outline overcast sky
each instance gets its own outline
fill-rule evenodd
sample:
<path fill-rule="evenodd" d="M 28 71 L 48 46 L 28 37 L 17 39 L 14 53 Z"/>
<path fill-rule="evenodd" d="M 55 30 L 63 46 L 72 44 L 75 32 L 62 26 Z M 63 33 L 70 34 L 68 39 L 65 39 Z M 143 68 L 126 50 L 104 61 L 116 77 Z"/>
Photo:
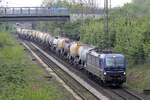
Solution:
<path fill-rule="evenodd" d="M 25 6 L 23 7 L 27 6 L 26 7 L 36 6 L 40 6 L 43 0 L 1 0 L 4 2 L 2 3 L 5 7 L 7 5 L 8 6 L 12 6 L 10 7 L 18 6 L 16 7 L 21 6 Z M 131 2 L 131 0 L 111 0 L 112 7 L 117 7 L 115 6 L 119 7 L 117 6 L 122 6 L 125 4 L 123 3 Z M 103 4 L 103 0 L 99 0 L 99 4 L 102 8 Z"/>

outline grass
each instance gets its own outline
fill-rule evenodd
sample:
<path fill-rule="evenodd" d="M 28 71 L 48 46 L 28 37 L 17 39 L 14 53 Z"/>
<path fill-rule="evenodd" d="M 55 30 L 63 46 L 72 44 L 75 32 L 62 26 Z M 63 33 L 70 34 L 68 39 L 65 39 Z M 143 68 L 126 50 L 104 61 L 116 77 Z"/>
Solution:
<path fill-rule="evenodd" d="M 140 93 L 144 92 L 143 91 L 143 89 L 150 89 L 150 65 L 148 62 L 147 64 L 137 65 L 132 65 L 128 66 L 127 71 L 127 83 L 126 81 L 125 86 L 139 92 Z"/>
<path fill-rule="evenodd" d="M 34 88 L 35 89 L 37 89 L 37 94 L 43 91 L 48 91 L 43 93 L 48 93 L 50 98 L 48 99 L 50 100 L 66 100 L 66 96 L 67 94 L 61 91 L 61 87 L 56 86 L 59 85 L 54 82 L 56 81 L 47 81 L 49 80 L 45 78 L 46 75 L 44 69 L 39 67 L 37 69 L 37 65 L 33 64 L 33 63 L 26 61 L 25 60 L 25 65 L 28 62 L 29 65 L 23 66 L 26 68 L 25 73 L 25 79 L 28 80 L 29 83 L 30 81 L 29 88 L 33 88 L 33 94 L 34 92 L 35 94 L 33 95 L 36 95 Z M 47 100 L 47 99 L 43 99 L 46 100 Z M 28 100 L 27 98 L 26 100 Z M 30 95 L 29 96 L 30 98 Z"/>
<path fill-rule="evenodd" d="M 29 59 L 30 58 L 29 54 L 25 53 L 23 49 L 18 43 L 13 40 L 8 32 L 0 32 L 0 100 L 67 100 L 67 99 L 69 96 L 69 94 L 64 92 L 66 91 L 62 89 L 62 85 L 55 81 L 53 78 L 49 80 L 44 77 L 46 74 L 46 73 L 43 68 L 39 67 L 36 63 L 31 62 Z"/>

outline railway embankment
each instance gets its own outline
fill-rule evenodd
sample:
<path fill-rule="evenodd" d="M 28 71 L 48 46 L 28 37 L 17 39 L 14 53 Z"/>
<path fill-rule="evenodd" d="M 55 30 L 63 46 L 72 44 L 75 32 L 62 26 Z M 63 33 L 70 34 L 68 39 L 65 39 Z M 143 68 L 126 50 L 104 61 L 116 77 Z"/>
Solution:
<path fill-rule="evenodd" d="M 11 36 L 8 32 L 0 32 L 0 100 L 47 100 L 75 100 L 75 98 L 68 92 L 66 90 L 62 85 L 61 83 L 60 83 L 46 71 L 42 68 L 40 64 L 34 57 L 30 55 L 28 51 L 17 43 Z"/>
<path fill-rule="evenodd" d="M 143 93 L 143 90 L 150 90 L 150 84 L 149 86 L 150 82 L 150 63 L 146 62 L 148 63 L 142 64 L 128 65 L 127 72 L 127 81 L 124 85 L 129 88 L 135 91 L 138 91 L 139 93 Z"/>

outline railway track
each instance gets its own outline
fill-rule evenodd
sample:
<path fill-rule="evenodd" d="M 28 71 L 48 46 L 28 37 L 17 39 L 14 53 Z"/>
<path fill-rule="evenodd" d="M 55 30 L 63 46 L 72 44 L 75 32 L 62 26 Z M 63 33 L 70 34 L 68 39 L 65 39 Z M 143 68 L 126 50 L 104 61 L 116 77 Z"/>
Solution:
<path fill-rule="evenodd" d="M 45 64 L 46 64 L 60 77 L 72 90 L 76 93 L 84 100 L 99 100 L 100 95 L 95 96 L 95 94 L 90 92 L 89 90 L 85 88 L 74 79 L 67 73 L 63 71 L 59 68 L 57 64 L 56 64 L 51 60 L 47 57 L 41 52 L 31 44 L 26 42 L 26 43 L 31 49 L 33 51 L 43 60 Z M 107 98 L 103 97 L 102 96 L 103 99 L 108 100 Z"/>
<path fill-rule="evenodd" d="M 102 94 L 108 94 L 105 96 L 107 96 L 112 100 L 145 100 L 142 97 L 138 96 L 123 88 L 116 89 L 106 88 L 101 87 L 99 84 L 97 84 L 94 82 L 88 79 L 85 79 L 85 75 L 82 74 L 84 73 L 77 71 L 79 70 L 77 70 L 73 68 L 72 70 L 72 67 L 70 67 L 71 69 L 70 68 L 71 72 L 73 70 L 73 72 L 77 73 L 79 72 L 81 77 L 85 80 L 97 90 L 100 92 L 104 93 Z M 55 69 L 57 68 L 52 66 L 59 66 L 57 65 L 52 61 L 47 58 L 49 57 L 44 56 L 41 52 L 40 53 L 38 49 L 33 48 L 34 46 L 28 42 L 26 42 L 28 46 L 30 46 L 36 53 L 48 66 L 52 68 L 57 75 L 69 86 L 84 100 L 96 100 L 101 98 L 96 98 L 98 97 L 94 96 L 94 93 L 92 94 L 95 99 L 92 99 L 86 96 L 85 95 L 82 90 L 82 93 L 81 90 L 78 90 L 77 87 L 70 82 L 62 75 L 57 71 L 59 69 Z M 47 50 L 46 52 L 50 53 L 51 57 L 52 55 L 53 57 L 64 65 L 67 66 L 71 66 L 67 64 L 65 63 L 67 62 L 65 62 L 51 52 Z M 84 91 L 85 93 L 85 90 L 89 92 L 86 88 Z M 45 50 L 42 48 L 41 48 L 41 49 Z M 37 46 L 40 47 L 42 46 Z M 67 72 L 66 74 L 68 75 Z M 75 81 L 74 78 L 73 80 Z M 77 83 L 79 84 L 78 81 Z M 83 86 L 82 87 L 83 89 Z"/>
<path fill-rule="evenodd" d="M 110 91 L 111 91 L 120 97 L 124 100 L 145 100 L 143 98 L 131 92 L 126 89 L 122 88 L 118 88 L 120 89 L 110 89 Z"/>
<path fill-rule="evenodd" d="M 64 77 L 63 78 L 62 74 L 60 74 L 59 70 L 58 72 L 56 66 L 55 68 L 56 65 L 46 57 L 42 54 L 40 52 L 38 53 L 37 53 L 40 58 L 44 61 L 44 63 L 48 65 L 48 67 L 50 67 L 57 75 L 58 76 L 70 87 L 71 87 L 72 90 L 76 93 L 84 100 L 88 100 L 84 95 L 83 97 L 82 93 L 79 93 L 81 92 L 77 90 L 76 87 L 77 86 L 75 86 Z"/>

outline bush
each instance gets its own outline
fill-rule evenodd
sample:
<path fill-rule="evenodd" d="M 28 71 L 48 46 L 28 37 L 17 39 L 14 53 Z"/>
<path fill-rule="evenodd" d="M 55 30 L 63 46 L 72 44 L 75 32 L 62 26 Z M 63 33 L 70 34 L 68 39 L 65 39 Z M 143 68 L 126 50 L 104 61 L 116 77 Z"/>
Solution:
<path fill-rule="evenodd" d="M 0 50 L 0 84 L 1 82 L 0 87 L 1 87 L 0 90 L 1 95 L 5 95 L 3 96 L 8 97 L 6 96 L 11 94 L 7 94 L 10 92 L 10 88 L 13 88 L 11 92 L 12 92 L 13 95 L 16 91 L 14 91 L 18 88 L 23 88 L 26 83 L 26 81 L 24 79 L 24 71 L 22 66 L 23 62 L 23 58 L 25 55 L 22 48 L 15 42 L 13 40 L 10 35 L 6 32 L 1 32 L 0 35 L 0 45 L 1 43 Z"/>

